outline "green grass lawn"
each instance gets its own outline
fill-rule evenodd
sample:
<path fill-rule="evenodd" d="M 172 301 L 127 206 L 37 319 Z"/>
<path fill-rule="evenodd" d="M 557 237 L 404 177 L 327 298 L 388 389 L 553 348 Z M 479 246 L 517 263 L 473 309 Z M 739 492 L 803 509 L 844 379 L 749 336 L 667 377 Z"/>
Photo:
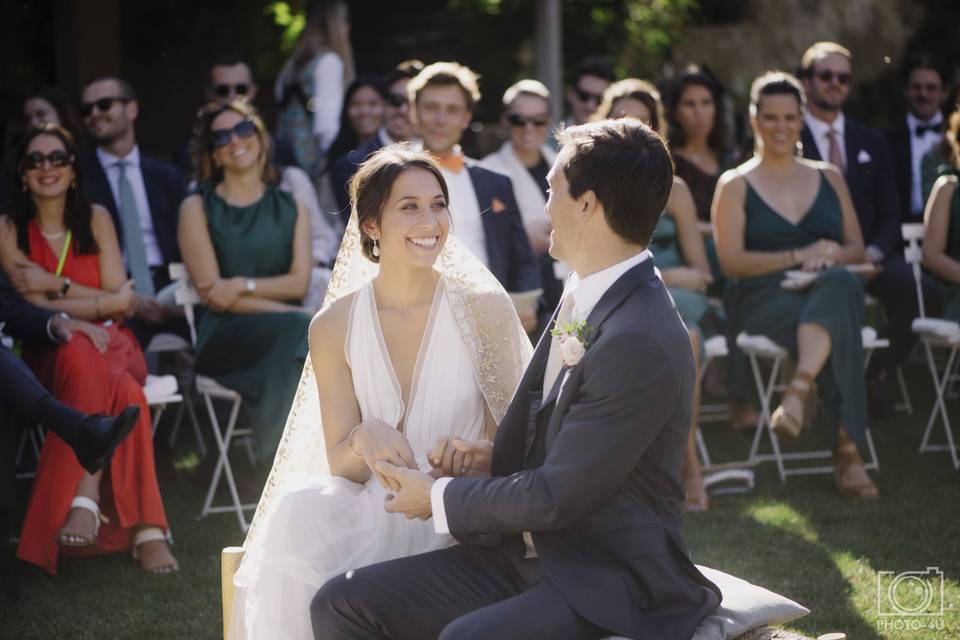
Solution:
<path fill-rule="evenodd" d="M 731 573 L 799 601 L 813 612 L 788 628 L 812 637 L 831 631 L 845 631 L 849 639 L 894 638 L 960 638 L 960 472 L 953 470 L 945 453 L 916 454 L 933 396 L 925 369 L 917 363 L 908 370 L 916 413 L 911 419 L 898 412 L 873 426 L 882 471 L 875 477 L 882 496 L 874 502 L 848 499 L 836 494 L 831 476 L 800 476 L 781 484 L 772 463 L 758 468 L 756 489 L 748 494 L 714 497 L 710 512 L 687 516 L 685 534 L 695 562 Z M 0 604 L 0 637 L 24 639 L 73 638 L 217 638 L 221 634 L 219 554 L 222 547 L 243 542 L 235 517 L 225 514 L 197 519 L 212 469 L 210 458 L 198 465 L 190 434 L 185 430 L 175 452 L 158 443 L 158 469 L 181 572 L 171 576 L 151 576 L 140 571 L 127 555 L 61 560 L 57 578 L 29 566 L 21 569 L 22 600 L 15 604 Z M 878 626 L 877 571 L 924 571 L 937 566 L 944 573 L 946 614 L 941 618 L 893 619 L 887 629 Z M 721 423 L 703 427 L 712 455 L 717 461 L 745 458 L 750 442 L 749 435 L 732 433 Z M 258 493 L 269 465 L 251 468 L 240 449 L 233 458 L 242 493 L 252 500 Z M 822 431 L 803 436 L 797 446 L 814 447 L 826 443 Z M 932 625 L 934 630 L 901 628 L 914 620 Z M 960 403 L 949 404 L 960 426 Z"/>

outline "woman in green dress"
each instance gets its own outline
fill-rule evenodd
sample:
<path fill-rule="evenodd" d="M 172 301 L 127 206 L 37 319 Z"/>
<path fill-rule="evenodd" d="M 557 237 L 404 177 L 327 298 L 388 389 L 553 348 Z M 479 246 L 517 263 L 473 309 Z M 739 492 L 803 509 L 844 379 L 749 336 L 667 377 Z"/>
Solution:
<path fill-rule="evenodd" d="M 307 334 L 310 317 L 300 306 L 309 284 L 311 261 L 309 215 L 304 207 L 274 185 L 267 157 L 269 136 L 256 112 L 244 102 L 234 101 L 224 105 L 209 105 L 199 115 L 195 143 L 198 190 L 181 204 L 178 240 L 185 263 L 207 309 L 198 323 L 195 370 L 242 394 L 259 454 L 270 457 L 276 449 L 308 349 Z"/>
<path fill-rule="evenodd" d="M 686 183 L 680 178 L 675 176 L 666 208 L 651 238 L 650 246 L 664 282 L 667 286 L 680 316 L 687 327 L 698 372 L 700 368 L 703 346 L 703 333 L 699 325 L 710 305 L 705 292 L 709 284 L 713 281 L 703 241 L 698 228 L 697 215 L 693 197 Z M 628 116 L 639 119 L 663 136 L 664 128 L 663 106 L 658 91 L 651 83 L 635 78 L 628 78 L 612 84 L 606 91 L 597 113 L 597 119 Z M 702 474 L 696 446 L 696 431 L 698 427 L 701 386 L 698 381 L 694 388 L 693 409 L 683 471 L 687 509 L 699 511 L 708 509 L 709 501 L 703 486 Z"/>
<path fill-rule="evenodd" d="M 960 323 L 960 187 L 960 112 L 955 112 L 950 118 L 945 138 L 950 148 L 949 161 L 940 168 L 940 176 L 934 184 L 927 202 L 924 218 L 923 265 L 939 278 L 943 285 L 944 316 Z"/>
<path fill-rule="evenodd" d="M 804 93 L 798 81 L 784 72 L 768 72 L 754 81 L 751 91 L 751 122 L 759 145 L 755 158 L 722 175 L 715 202 L 715 239 L 721 265 L 729 280 L 725 297 L 731 362 L 731 390 L 750 388 L 749 371 L 744 354 L 736 348 L 736 335 L 742 331 L 766 336 L 788 350 L 796 362 L 796 372 L 773 415 L 771 428 L 783 435 L 796 436 L 803 422 L 805 400 L 813 380 L 817 381 L 827 421 L 835 438 L 833 462 L 838 489 L 845 494 L 863 497 L 876 497 L 877 489 L 866 472 L 860 453 L 866 445 L 866 399 L 861 329 L 864 312 L 863 284 L 843 266 L 863 261 L 864 246 L 855 211 L 842 175 L 832 165 L 800 159 L 795 152 L 803 124 Z M 782 287 L 786 270 L 799 268 L 818 274 L 805 288 L 789 290 Z"/>

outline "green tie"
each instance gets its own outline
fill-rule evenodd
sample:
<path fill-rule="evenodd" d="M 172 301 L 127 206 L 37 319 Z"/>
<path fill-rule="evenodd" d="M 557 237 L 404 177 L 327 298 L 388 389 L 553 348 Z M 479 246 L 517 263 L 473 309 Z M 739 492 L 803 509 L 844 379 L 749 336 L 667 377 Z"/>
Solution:
<path fill-rule="evenodd" d="M 126 175 L 127 161 L 121 160 L 115 164 L 119 170 L 118 189 L 120 201 L 119 206 L 123 235 L 124 251 L 137 293 L 150 297 L 156 296 L 151 273 L 147 260 L 137 204 L 133 189 Z"/>

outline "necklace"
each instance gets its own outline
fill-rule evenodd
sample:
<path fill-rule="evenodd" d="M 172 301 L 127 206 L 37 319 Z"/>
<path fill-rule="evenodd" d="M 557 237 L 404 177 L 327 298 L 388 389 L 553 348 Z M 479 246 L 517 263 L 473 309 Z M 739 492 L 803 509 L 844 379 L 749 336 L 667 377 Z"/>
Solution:
<path fill-rule="evenodd" d="M 56 240 L 62 238 L 65 234 L 65 230 L 62 230 L 56 233 L 50 234 L 45 232 L 41 230 L 43 237 L 49 240 Z"/>

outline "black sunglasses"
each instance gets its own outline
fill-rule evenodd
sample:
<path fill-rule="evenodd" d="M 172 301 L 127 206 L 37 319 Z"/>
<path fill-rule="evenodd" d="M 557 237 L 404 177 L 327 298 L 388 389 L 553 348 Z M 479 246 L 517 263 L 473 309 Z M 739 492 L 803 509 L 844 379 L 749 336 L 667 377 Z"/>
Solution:
<path fill-rule="evenodd" d="M 389 93 L 387 97 L 388 103 L 393 107 L 397 108 L 401 107 L 406 104 L 407 104 L 408 100 L 406 94 L 394 93 Z"/>
<path fill-rule="evenodd" d="M 584 90 L 579 87 L 575 88 L 575 92 L 580 102 L 592 102 L 598 105 L 602 100 L 602 95 L 589 92 Z"/>
<path fill-rule="evenodd" d="M 541 127 L 545 126 L 547 122 L 547 116 L 528 117 L 524 117 L 518 114 L 513 113 L 509 113 L 506 117 L 507 120 L 512 127 L 524 127 L 528 124 L 531 124 L 537 127 Z"/>
<path fill-rule="evenodd" d="M 40 168 L 47 162 L 51 167 L 58 168 L 69 166 L 72 162 L 72 157 L 66 151 L 60 150 L 55 150 L 45 155 L 41 152 L 37 151 L 31 152 L 25 155 L 21 164 L 25 170 L 34 170 Z"/>
<path fill-rule="evenodd" d="M 210 145 L 213 150 L 230 144 L 233 135 L 235 135 L 240 139 L 247 139 L 257 134 L 257 130 L 252 120 L 246 119 L 229 129 L 215 129 L 210 131 Z"/>
<path fill-rule="evenodd" d="M 250 89 L 250 85 L 246 83 L 239 83 L 234 85 L 226 84 L 219 84 L 214 87 L 214 92 L 218 97 L 225 98 L 230 96 L 232 92 L 237 95 L 243 96 L 247 95 Z"/>
<path fill-rule="evenodd" d="M 823 82 L 831 82 L 835 76 L 839 84 L 843 85 L 847 85 L 851 82 L 852 75 L 847 72 L 842 72 L 836 73 L 831 70 L 820 70 L 811 74 Z"/>
<path fill-rule="evenodd" d="M 94 101 L 81 103 L 79 110 L 81 115 L 84 117 L 90 116 L 93 112 L 95 108 L 101 112 L 109 111 L 115 102 L 120 102 L 124 104 L 130 102 L 130 99 L 125 97 L 104 97 Z"/>

